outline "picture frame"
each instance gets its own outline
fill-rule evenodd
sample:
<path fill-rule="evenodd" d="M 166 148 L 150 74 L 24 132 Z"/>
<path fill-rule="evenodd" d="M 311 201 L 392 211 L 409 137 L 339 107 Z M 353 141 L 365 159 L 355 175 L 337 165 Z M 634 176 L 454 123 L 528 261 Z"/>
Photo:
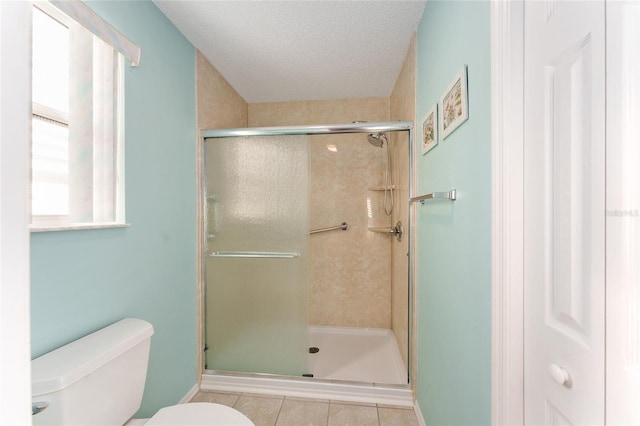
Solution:
<path fill-rule="evenodd" d="M 456 75 L 454 79 L 445 91 L 440 99 L 440 134 L 443 139 L 447 137 L 468 119 L 468 91 L 467 66 L 465 65 Z"/>
<path fill-rule="evenodd" d="M 436 103 L 426 113 L 422 121 L 422 155 L 424 155 L 438 144 L 438 104 Z"/>

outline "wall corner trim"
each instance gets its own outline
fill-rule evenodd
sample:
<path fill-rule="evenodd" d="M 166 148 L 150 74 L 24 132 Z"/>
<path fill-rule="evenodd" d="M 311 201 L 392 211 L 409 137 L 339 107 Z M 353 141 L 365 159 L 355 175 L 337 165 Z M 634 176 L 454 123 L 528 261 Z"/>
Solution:
<path fill-rule="evenodd" d="M 196 395 L 199 392 L 200 388 L 198 384 L 196 383 L 185 395 L 178 403 L 178 404 L 182 404 L 190 402 Z"/>
<path fill-rule="evenodd" d="M 492 129 L 491 144 L 492 168 L 491 234 L 492 240 L 492 290 L 491 421 L 492 425 L 523 425 L 524 415 L 523 314 L 523 170 L 523 68 L 524 2 L 520 0 L 491 2 L 490 10 L 491 30 L 491 112 Z"/>
<path fill-rule="evenodd" d="M 418 422 L 420 426 L 426 426 L 426 421 L 425 423 L 424 417 L 417 401 L 415 401 L 414 410 L 416 416 L 418 420 Z"/>

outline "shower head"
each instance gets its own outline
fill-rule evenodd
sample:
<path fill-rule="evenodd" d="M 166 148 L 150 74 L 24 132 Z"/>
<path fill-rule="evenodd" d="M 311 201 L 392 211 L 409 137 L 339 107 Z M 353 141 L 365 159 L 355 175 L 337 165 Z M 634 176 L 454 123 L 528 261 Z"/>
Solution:
<path fill-rule="evenodd" d="M 367 138 L 370 144 L 377 147 L 382 147 L 383 145 L 383 139 L 386 139 L 386 136 L 382 133 L 377 133 L 375 134 L 369 134 Z"/>

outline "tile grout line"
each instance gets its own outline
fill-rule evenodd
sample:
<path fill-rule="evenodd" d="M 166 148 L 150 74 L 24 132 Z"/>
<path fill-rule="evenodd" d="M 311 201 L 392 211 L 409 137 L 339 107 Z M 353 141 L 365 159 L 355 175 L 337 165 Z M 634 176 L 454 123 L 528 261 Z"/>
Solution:
<path fill-rule="evenodd" d="M 285 399 L 286 401 L 286 396 L 284 396 L 281 400 L 280 405 L 278 410 L 278 414 L 276 416 L 273 426 L 276 426 L 278 422 L 279 418 L 279 416 L 281 413 L 284 403 Z"/>
<path fill-rule="evenodd" d="M 282 409 L 282 407 L 283 403 L 282 402 L 278 411 L 278 413 L 275 419 L 273 426 L 276 426 L 278 422 L 280 413 L 281 413 Z M 283 401 L 284 403 L 284 400 Z"/>

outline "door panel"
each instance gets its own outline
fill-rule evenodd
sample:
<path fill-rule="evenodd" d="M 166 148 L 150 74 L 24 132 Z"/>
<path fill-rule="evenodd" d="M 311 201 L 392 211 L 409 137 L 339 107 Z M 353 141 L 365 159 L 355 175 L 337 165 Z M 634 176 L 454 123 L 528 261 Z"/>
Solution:
<path fill-rule="evenodd" d="M 525 2 L 525 307 L 525 423 L 561 425 L 574 424 L 602 424 L 604 420 L 604 175 L 605 171 L 604 116 L 604 2 L 547 2 Z"/>
<path fill-rule="evenodd" d="M 543 179 L 549 183 L 552 198 L 550 205 L 551 223 L 547 224 L 547 232 L 551 234 L 544 249 L 550 256 L 548 260 L 553 274 L 547 282 L 550 287 L 546 290 L 547 324 L 577 342 L 588 344 L 590 333 L 589 292 L 584 290 L 590 288 L 592 279 L 589 269 L 593 235 L 590 208 L 593 201 L 589 183 L 593 168 L 590 161 L 591 141 L 589 129 L 590 113 L 589 87 L 591 82 L 591 43 L 588 38 L 571 47 L 546 67 L 545 88 L 544 122 L 549 123 L 550 131 L 542 138 L 551 155 L 545 168 Z"/>
<path fill-rule="evenodd" d="M 207 204 L 206 225 L 206 324 L 206 369 L 301 376 L 307 372 L 308 338 L 308 249 L 309 242 L 308 143 L 306 136 L 249 136 L 208 139 L 205 146 Z"/>

